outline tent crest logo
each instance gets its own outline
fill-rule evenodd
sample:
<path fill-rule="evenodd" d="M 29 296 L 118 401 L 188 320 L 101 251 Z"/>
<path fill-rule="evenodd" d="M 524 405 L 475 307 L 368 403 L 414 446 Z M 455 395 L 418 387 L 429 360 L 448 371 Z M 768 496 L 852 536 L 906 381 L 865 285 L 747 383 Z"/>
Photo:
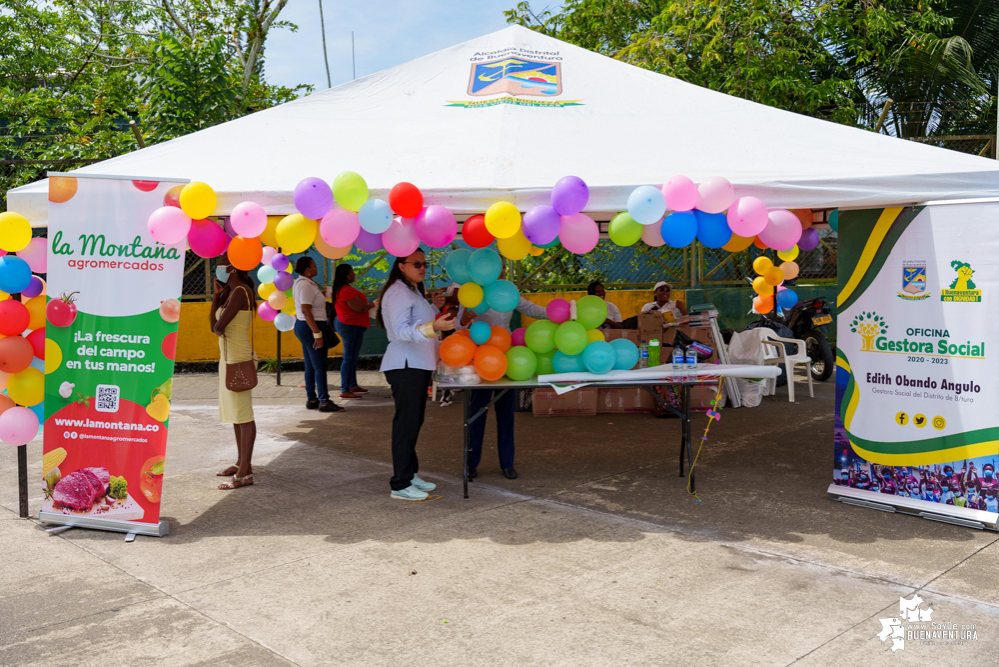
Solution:
<path fill-rule="evenodd" d="M 930 293 L 926 291 L 927 273 L 927 265 L 925 260 L 921 261 L 907 261 L 903 261 L 902 272 L 902 291 L 898 293 L 899 297 L 906 300 L 922 300 L 930 297 Z"/>
<path fill-rule="evenodd" d="M 561 56 L 556 52 L 535 52 L 512 48 L 491 52 L 477 52 L 472 58 L 467 94 L 474 97 L 503 95 L 489 99 L 469 101 L 448 101 L 447 106 L 467 108 L 482 108 L 504 104 L 538 107 L 556 107 L 577 106 L 581 104 L 581 100 L 567 100 L 535 99 L 556 97 L 562 94 Z"/>
<path fill-rule="evenodd" d="M 948 289 L 941 290 L 941 301 L 948 302 L 981 302 L 981 290 L 977 289 L 973 279 L 974 271 L 968 262 L 956 260 L 951 262 L 951 267 L 957 272 L 957 276 L 950 285 Z"/>

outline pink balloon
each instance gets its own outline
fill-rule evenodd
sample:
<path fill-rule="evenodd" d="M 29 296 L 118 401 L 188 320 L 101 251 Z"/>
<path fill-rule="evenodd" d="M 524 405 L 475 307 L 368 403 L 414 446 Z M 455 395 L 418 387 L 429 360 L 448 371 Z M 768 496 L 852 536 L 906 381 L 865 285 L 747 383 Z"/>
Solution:
<path fill-rule="evenodd" d="M 663 240 L 661 228 L 664 220 L 660 220 L 652 224 L 643 226 L 641 240 L 647 245 L 651 247 L 662 247 L 666 242 Z"/>
<path fill-rule="evenodd" d="M 734 188 L 726 179 L 719 177 L 711 177 L 698 185 L 699 202 L 697 208 L 708 213 L 720 213 L 726 210 L 735 199 Z"/>
<path fill-rule="evenodd" d="M 11 446 L 21 446 L 26 444 L 38 434 L 39 424 L 37 415 L 27 407 L 16 406 L 8 409 L 0 415 L 0 440 Z"/>
<path fill-rule="evenodd" d="M 279 252 L 275 248 L 268 246 L 264 246 L 262 253 L 261 263 L 266 265 L 270 265 L 272 259 Z"/>
<path fill-rule="evenodd" d="M 768 211 L 766 205 L 760 200 L 754 197 L 748 196 L 737 200 L 729 207 L 727 217 L 729 226 L 733 233 L 744 238 L 753 238 L 762 232 L 768 223 Z"/>
<path fill-rule="evenodd" d="M 166 245 L 174 245 L 184 241 L 190 229 L 192 221 L 181 209 L 170 206 L 166 206 L 158 209 L 151 214 L 148 220 L 148 228 L 150 233 L 155 240 Z"/>
<path fill-rule="evenodd" d="M 47 273 L 47 239 L 42 237 L 34 237 L 29 242 L 27 246 L 21 250 L 16 252 L 17 256 L 25 260 L 33 273 Z"/>
<path fill-rule="evenodd" d="M 515 347 L 516 346 L 526 346 L 525 336 L 526 334 L 526 329 L 521 327 L 514 330 L 511 334 L 511 345 Z"/>
<path fill-rule="evenodd" d="M 382 235 L 369 232 L 362 227 L 355 242 L 357 248 L 365 252 L 372 253 L 383 249 Z"/>
<path fill-rule="evenodd" d="M 416 232 L 414 218 L 396 218 L 389 227 L 382 235 L 382 242 L 386 251 L 396 257 L 405 257 L 413 253 L 419 248 L 420 240 Z"/>
<path fill-rule="evenodd" d="M 789 211 L 781 209 L 777 209 L 769 212 L 769 220 L 764 230 L 758 234 L 759 239 L 769 247 L 779 251 L 788 250 L 797 244 L 801 236 L 802 232 L 800 221 L 794 214 Z"/>
<path fill-rule="evenodd" d="M 686 211 L 691 210 L 698 206 L 699 200 L 698 188 L 690 179 L 684 176 L 675 176 L 670 179 L 662 186 L 661 190 L 664 196 L 668 210 L 675 211 Z"/>
<path fill-rule="evenodd" d="M 258 305 L 257 312 L 261 319 L 272 322 L 280 311 L 274 309 L 266 300 Z"/>
<path fill-rule="evenodd" d="M 442 248 L 451 243 L 457 234 L 457 222 L 452 212 L 445 207 L 437 205 L 431 205 L 420 212 L 415 219 L 415 232 L 422 242 L 433 248 Z"/>
<path fill-rule="evenodd" d="M 230 239 L 223 229 L 213 220 L 208 219 L 193 221 L 187 238 L 191 250 L 200 257 L 207 258 L 219 257 L 227 247 Z"/>
<path fill-rule="evenodd" d="M 571 310 L 569 302 L 565 299 L 561 298 L 555 298 L 546 307 L 546 313 L 549 320 L 556 324 L 560 324 L 569 320 Z"/>
<path fill-rule="evenodd" d="M 242 202 L 233 208 L 230 217 L 230 225 L 237 234 L 247 238 L 258 238 L 267 228 L 267 216 L 264 208 L 253 202 Z"/>
<path fill-rule="evenodd" d="M 576 254 L 585 254 L 594 249 L 599 240 L 599 228 L 594 220 L 585 214 L 578 213 L 570 216 L 561 216 L 561 223 L 559 237 L 561 244 L 568 250 Z"/>
<path fill-rule="evenodd" d="M 345 209 L 334 209 L 324 216 L 319 225 L 319 232 L 324 241 L 332 247 L 341 248 L 352 245 L 356 239 L 361 228 L 356 212 Z"/>

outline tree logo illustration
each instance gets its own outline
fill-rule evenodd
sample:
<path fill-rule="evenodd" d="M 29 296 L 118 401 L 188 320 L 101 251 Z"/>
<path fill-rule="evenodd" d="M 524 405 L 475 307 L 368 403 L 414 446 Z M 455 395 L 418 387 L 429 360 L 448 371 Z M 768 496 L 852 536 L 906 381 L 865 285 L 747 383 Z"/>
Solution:
<path fill-rule="evenodd" d="M 855 317 L 851 323 L 851 331 L 859 334 L 863 338 L 863 343 L 860 351 L 873 351 L 873 341 L 877 336 L 887 334 L 888 326 L 883 317 L 882 317 L 873 312 L 862 312 Z"/>

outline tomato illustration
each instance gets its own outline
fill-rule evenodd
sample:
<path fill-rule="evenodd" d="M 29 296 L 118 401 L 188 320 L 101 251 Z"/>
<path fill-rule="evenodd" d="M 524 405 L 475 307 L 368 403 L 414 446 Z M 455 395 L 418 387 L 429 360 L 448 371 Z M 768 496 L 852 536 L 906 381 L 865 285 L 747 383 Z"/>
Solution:
<path fill-rule="evenodd" d="M 140 491 L 147 500 L 152 503 L 159 503 L 161 497 L 162 483 L 164 467 L 164 456 L 154 456 L 147 460 L 143 465 L 140 472 Z"/>
<path fill-rule="evenodd" d="M 46 305 L 46 317 L 49 323 L 57 327 L 67 327 L 73 324 L 77 315 L 77 308 L 74 302 L 73 296 L 79 292 L 74 292 L 68 295 L 64 293 L 57 299 L 53 299 Z"/>

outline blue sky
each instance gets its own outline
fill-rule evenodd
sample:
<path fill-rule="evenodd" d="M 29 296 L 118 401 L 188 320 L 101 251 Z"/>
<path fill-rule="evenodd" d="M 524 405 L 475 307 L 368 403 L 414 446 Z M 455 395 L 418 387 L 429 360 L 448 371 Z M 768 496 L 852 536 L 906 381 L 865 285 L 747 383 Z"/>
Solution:
<path fill-rule="evenodd" d="M 351 81 L 351 30 L 355 35 L 356 66 L 358 78 L 506 27 L 503 11 L 515 6 L 519 0 L 473 0 L 462 2 L 455 0 L 368 0 L 348 2 L 341 0 L 322 0 L 332 86 Z M 265 54 L 265 77 L 269 83 L 292 87 L 299 84 L 313 84 L 318 91 L 327 88 L 319 18 L 318 0 L 290 0 L 279 18 L 300 26 L 296 34 L 287 29 L 272 30 L 268 38 Z M 560 4 L 557 0 L 532 4 L 537 9 Z"/>

